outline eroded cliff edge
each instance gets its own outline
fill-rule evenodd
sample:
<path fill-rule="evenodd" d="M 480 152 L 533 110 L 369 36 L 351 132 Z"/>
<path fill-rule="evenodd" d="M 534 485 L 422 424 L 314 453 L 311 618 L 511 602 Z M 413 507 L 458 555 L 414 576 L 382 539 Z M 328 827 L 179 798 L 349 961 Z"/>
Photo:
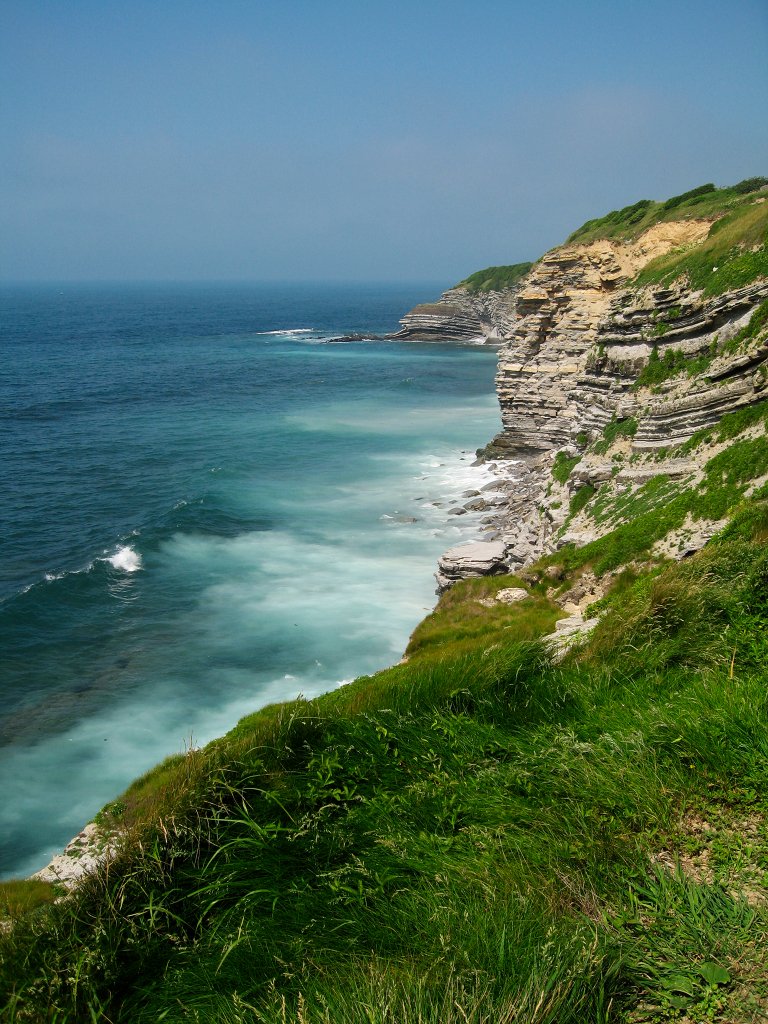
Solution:
<path fill-rule="evenodd" d="M 714 431 L 723 418 L 743 413 L 739 441 L 766 445 L 764 420 L 750 413 L 768 398 L 768 195 L 764 178 L 727 188 L 704 187 L 663 203 L 643 202 L 583 226 L 565 244 L 544 255 L 516 285 L 513 295 L 498 296 L 503 313 L 492 325 L 490 336 L 501 339 L 496 383 L 504 428 L 483 453 L 497 463 L 507 494 L 506 506 L 485 524 L 499 571 L 516 570 L 565 545 L 584 546 L 628 522 L 701 486 L 712 460 L 733 441 Z M 647 554 L 680 557 L 705 543 L 718 524 L 716 502 L 708 514 L 691 507 L 657 538 Z M 469 554 L 454 551 L 442 559 L 437 582 L 442 590 L 462 576 L 482 573 Z"/>

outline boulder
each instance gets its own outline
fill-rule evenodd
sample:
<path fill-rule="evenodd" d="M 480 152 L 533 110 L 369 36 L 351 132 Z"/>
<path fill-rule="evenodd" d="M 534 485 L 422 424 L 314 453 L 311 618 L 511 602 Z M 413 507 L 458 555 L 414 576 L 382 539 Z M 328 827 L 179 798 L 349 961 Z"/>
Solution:
<path fill-rule="evenodd" d="M 495 596 L 497 602 L 505 604 L 513 604 L 523 600 L 529 596 L 528 592 L 523 588 L 506 588 L 497 592 Z"/>
<path fill-rule="evenodd" d="M 479 541 L 456 546 L 445 552 L 439 561 L 436 576 L 438 587 L 438 593 L 442 594 L 460 579 L 502 574 L 509 571 L 505 559 L 505 544 L 501 541 Z"/>
<path fill-rule="evenodd" d="M 481 512 L 493 507 L 494 507 L 493 503 L 488 502 L 483 497 L 479 497 L 465 503 L 463 507 L 469 512 Z"/>

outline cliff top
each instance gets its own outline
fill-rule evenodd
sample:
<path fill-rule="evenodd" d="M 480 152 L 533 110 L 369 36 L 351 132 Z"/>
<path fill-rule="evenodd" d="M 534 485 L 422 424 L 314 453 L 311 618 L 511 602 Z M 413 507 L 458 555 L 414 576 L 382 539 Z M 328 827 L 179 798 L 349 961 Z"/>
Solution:
<path fill-rule="evenodd" d="M 530 262 L 522 262 L 512 265 L 494 266 L 475 272 L 455 286 L 464 289 L 472 293 L 479 292 L 498 291 L 512 287 L 520 281 L 534 265 Z"/>
<path fill-rule="evenodd" d="M 768 234 L 768 178 L 756 176 L 723 188 L 708 183 L 663 201 L 645 199 L 587 222 L 569 235 L 565 242 L 536 261 L 489 267 L 475 272 L 454 286 L 472 294 L 502 291 L 517 286 L 540 261 L 570 246 L 581 246 L 599 242 L 618 243 L 628 247 L 625 270 L 632 276 L 634 285 L 658 284 L 667 285 L 686 274 L 691 287 L 713 295 L 744 285 L 761 276 L 768 276 L 766 241 Z"/>
<path fill-rule="evenodd" d="M 694 219 L 715 220 L 743 206 L 753 203 L 756 192 L 765 190 L 768 186 L 768 178 L 754 177 L 721 189 L 710 183 L 700 186 L 662 202 L 644 199 L 631 205 L 586 222 L 568 237 L 567 242 L 587 242 L 599 239 L 625 239 L 636 238 L 653 225 L 661 222 Z"/>

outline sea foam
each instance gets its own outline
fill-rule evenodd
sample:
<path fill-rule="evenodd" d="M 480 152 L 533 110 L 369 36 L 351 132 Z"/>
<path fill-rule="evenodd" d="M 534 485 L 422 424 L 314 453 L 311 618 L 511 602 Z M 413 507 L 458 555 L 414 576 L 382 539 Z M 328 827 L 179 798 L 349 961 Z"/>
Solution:
<path fill-rule="evenodd" d="M 295 328 L 291 329 L 283 329 L 266 331 L 254 332 L 256 336 L 288 336 L 309 333 L 313 333 L 315 329 L 313 328 Z"/>
<path fill-rule="evenodd" d="M 142 568 L 142 563 L 141 556 L 130 546 L 127 545 L 119 548 L 115 554 L 104 559 L 116 569 L 129 573 L 136 572 Z"/>

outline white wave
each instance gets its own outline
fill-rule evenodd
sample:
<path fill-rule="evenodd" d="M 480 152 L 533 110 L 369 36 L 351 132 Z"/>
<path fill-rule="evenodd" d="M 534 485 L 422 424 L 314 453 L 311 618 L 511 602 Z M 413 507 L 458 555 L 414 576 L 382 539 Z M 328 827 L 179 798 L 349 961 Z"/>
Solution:
<path fill-rule="evenodd" d="M 296 335 L 314 332 L 315 328 L 295 328 L 293 329 L 285 329 L 268 331 L 254 332 L 257 336 L 275 336 Z"/>
<path fill-rule="evenodd" d="M 127 573 L 132 573 L 142 569 L 142 563 L 141 556 L 129 546 L 127 545 L 120 548 L 114 555 L 108 557 L 103 560 L 108 562 L 115 568 Z"/>
<path fill-rule="evenodd" d="M 142 558 L 130 545 L 123 545 L 113 555 L 95 559 L 87 564 L 79 568 L 57 572 L 45 572 L 43 578 L 46 583 L 56 582 L 70 576 L 91 572 L 98 563 L 110 563 L 114 568 L 127 573 L 133 573 L 142 569 Z M 22 590 L 24 594 L 36 584 L 31 584 Z M 139 536 L 140 530 L 132 530 L 131 536 Z"/>
<path fill-rule="evenodd" d="M 47 572 L 43 575 L 46 582 L 52 582 L 60 579 L 69 574 L 65 572 L 57 573 L 53 573 Z M 32 586 L 31 584 L 30 587 L 25 588 L 25 592 Z M 75 570 L 75 572 L 81 571 L 83 570 Z"/>

